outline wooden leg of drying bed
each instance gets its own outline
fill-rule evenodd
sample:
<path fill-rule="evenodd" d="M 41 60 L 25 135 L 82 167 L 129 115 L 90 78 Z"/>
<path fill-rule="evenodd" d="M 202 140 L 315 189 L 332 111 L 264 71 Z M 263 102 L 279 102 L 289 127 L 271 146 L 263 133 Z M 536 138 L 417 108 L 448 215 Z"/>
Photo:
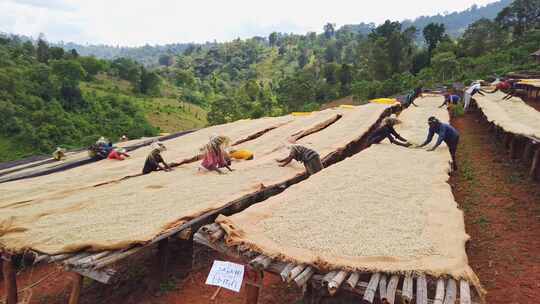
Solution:
<path fill-rule="evenodd" d="M 4 255 L 2 258 L 2 267 L 4 282 L 4 288 L 6 295 L 6 304 L 17 304 L 18 300 L 17 295 L 17 288 L 16 275 L 13 264 L 12 257 L 8 255 Z"/>
<path fill-rule="evenodd" d="M 73 283 L 71 292 L 68 304 L 77 304 L 79 303 L 80 295 L 83 283 L 83 276 L 78 273 L 72 273 L 73 277 Z"/>
<path fill-rule="evenodd" d="M 246 289 L 246 293 L 245 304 L 257 304 L 258 302 L 260 292 L 262 288 L 262 284 L 263 272 L 255 270 L 250 267 L 246 267 L 247 272 L 246 273 L 247 280 L 245 285 Z"/>
<path fill-rule="evenodd" d="M 169 255 L 169 242 L 168 238 L 166 238 L 158 242 L 158 247 L 159 269 L 159 276 L 160 280 L 162 280 L 166 279 L 168 271 L 167 271 Z"/>
<path fill-rule="evenodd" d="M 538 180 L 540 177 L 540 148 L 537 148 L 535 152 L 533 158 L 532 164 L 531 166 L 529 175 L 532 180 Z"/>

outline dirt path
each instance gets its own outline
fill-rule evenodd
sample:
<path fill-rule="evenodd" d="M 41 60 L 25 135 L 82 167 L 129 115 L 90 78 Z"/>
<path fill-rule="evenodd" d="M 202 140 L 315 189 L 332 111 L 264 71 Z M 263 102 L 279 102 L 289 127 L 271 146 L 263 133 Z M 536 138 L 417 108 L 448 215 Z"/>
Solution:
<path fill-rule="evenodd" d="M 459 171 L 450 180 L 456 200 L 464 211 L 465 217 L 466 229 L 471 238 L 467 248 L 469 263 L 479 276 L 482 283 L 487 291 L 487 303 L 494 304 L 501 303 L 538 303 L 540 299 L 540 185 L 527 180 L 524 169 L 511 162 L 500 144 L 495 144 L 492 135 L 488 133 L 487 125 L 480 122 L 479 113 L 470 113 L 451 122 L 461 132 L 461 141 L 457 156 L 460 167 Z"/>

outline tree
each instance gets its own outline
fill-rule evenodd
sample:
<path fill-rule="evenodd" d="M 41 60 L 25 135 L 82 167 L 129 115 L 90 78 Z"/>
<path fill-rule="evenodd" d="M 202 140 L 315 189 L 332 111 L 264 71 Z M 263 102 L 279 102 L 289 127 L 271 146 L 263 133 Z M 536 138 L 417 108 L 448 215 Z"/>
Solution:
<path fill-rule="evenodd" d="M 62 59 L 64 56 L 64 49 L 59 47 L 50 47 L 49 50 L 49 59 L 58 60 Z"/>
<path fill-rule="evenodd" d="M 173 56 L 169 54 L 164 54 L 159 57 L 158 61 L 160 65 L 166 66 L 168 67 L 174 65 L 174 56 Z"/>
<path fill-rule="evenodd" d="M 433 50 L 437 47 L 438 43 L 443 39 L 445 31 L 445 27 L 444 24 L 440 23 L 429 23 L 423 30 L 423 36 L 428 46 L 428 52 L 431 58 Z"/>
<path fill-rule="evenodd" d="M 453 79 L 455 74 L 458 70 L 459 65 L 457 60 L 455 54 L 450 52 L 442 52 L 444 53 L 439 53 L 434 56 L 432 60 L 432 66 L 435 72 L 439 75 L 440 79 L 444 82 L 448 79 Z"/>
<path fill-rule="evenodd" d="M 503 28 L 512 30 L 513 34 L 518 37 L 522 36 L 528 30 L 540 28 L 540 0 L 515 0 L 507 7 L 502 10 L 496 18 L 496 22 Z"/>
<path fill-rule="evenodd" d="M 506 36 L 505 32 L 500 28 L 498 24 L 488 19 L 480 19 L 468 27 L 462 37 L 460 42 L 462 51 L 467 56 L 477 57 L 499 48 L 503 46 Z"/>
<path fill-rule="evenodd" d="M 86 71 L 87 75 L 87 80 L 92 80 L 94 76 L 95 76 L 100 72 L 105 70 L 106 68 L 106 63 L 103 61 L 91 56 L 87 57 L 82 57 L 78 58 L 78 60 L 85 71 Z"/>
<path fill-rule="evenodd" d="M 49 59 L 49 47 L 45 40 L 40 37 L 38 40 L 37 47 L 37 60 L 42 63 L 47 63 Z"/>
<path fill-rule="evenodd" d="M 158 75 L 154 72 L 149 71 L 143 67 L 141 67 L 141 72 L 140 74 L 141 76 L 139 84 L 139 92 L 143 94 L 156 94 L 158 91 L 161 80 Z"/>
<path fill-rule="evenodd" d="M 324 30 L 324 34 L 327 39 L 331 39 L 335 34 L 335 24 L 330 23 L 326 23 L 323 28 Z"/>
<path fill-rule="evenodd" d="M 298 63 L 300 68 L 304 68 L 307 64 L 309 60 L 309 55 L 307 49 L 305 49 L 301 51 L 299 56 L 298 59 Z"/>
<path fill-rule="evenodd" d="M 272 47 L 276 45 L 278 40 L 278 33 L 276 32 L 272 32 L 269 36 L 269 43 L 271 47 L 272 45 Z"/>
<path fill-rule="evenodd" d="M 351 86 L 353 79 L 352 71 L 352 67 L 350 65 L 346 64 L 342 64 L 340 69 L 339 72 L 339 80 L 341 84 L 341 94 L 344 95 L 349 95 L 351 92 Z"/>
<path fill-rule="evenodd" d="M 339 51 L 335 40 L 333 40 L 328 43 L 326 48 L 325 51 L 325 60 L 328 62 L 332 62 L 339 61 L 340 57 Z"/>

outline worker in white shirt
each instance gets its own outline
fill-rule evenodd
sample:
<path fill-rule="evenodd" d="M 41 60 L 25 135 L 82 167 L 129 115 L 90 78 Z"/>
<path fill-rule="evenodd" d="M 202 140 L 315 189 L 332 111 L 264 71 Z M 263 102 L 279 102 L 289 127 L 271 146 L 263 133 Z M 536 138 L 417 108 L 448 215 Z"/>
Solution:
<path fill-rule="evenodd" d="M 477 93 L 484 95 L 481 91 L 481 85 L 479 81 L 476 81 L 471 84 L 471 86 L 465 91 L 464 96 L 464 110 L 468 110 L 467 109 L 470 103 L 471 98 Z"/>

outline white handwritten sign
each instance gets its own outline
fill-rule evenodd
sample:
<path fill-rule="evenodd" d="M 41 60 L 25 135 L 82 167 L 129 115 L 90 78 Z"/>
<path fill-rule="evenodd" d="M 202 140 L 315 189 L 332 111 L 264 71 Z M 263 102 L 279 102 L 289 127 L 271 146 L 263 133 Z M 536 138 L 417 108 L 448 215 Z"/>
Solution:
<path fill-rule="evenodd" d="M 240 291 L 243 279 L 244 273 L 244 266 L 239 264 L 228 262 L 215 260 L 206 281 L 207 285 L 219 286 L 236 292 Z"/>

